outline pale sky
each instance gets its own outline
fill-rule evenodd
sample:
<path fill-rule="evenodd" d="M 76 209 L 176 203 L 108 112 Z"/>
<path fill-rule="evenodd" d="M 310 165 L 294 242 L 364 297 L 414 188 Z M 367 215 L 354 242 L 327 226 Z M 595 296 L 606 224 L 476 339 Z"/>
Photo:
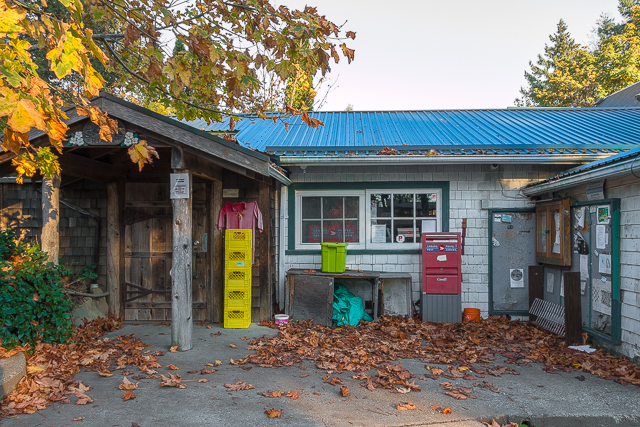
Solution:
<path fill-rule="evenodd" d="M 342 111 L 351 103 L 355 110 L 413 110 L 436 109 L 499 108 L 512 106 L 524 82 L 524 71 L 529 69 L 528 62 L 541 53 L 560 19 L 564 19 L 575 41 L 587 45 L 593 39 L 592 32 L 600 15 L 605 12 L 620 20 L 617 10 L 617 0 L 416 0 L 306 0 L 282 0 L 278 2 L 298 10 L 307 3 L 318 8 L 318 12 L 337 24 L 347 22 L 343 29 L 357 32 L 356 40 L 347 44 L 356 50 L 355 59 L 349 66 L 345 59 L 333 66 L 330 78 L 337 81 L 321 110 L 326 111 Z"/>

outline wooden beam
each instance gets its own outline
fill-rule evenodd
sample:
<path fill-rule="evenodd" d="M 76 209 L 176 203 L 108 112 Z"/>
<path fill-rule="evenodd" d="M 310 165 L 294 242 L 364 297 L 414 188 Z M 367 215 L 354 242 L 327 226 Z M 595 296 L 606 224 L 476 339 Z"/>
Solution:
<path fill-rule="evenodd" d="M 126 277 L 125 264 L 125 238 L 126 228 L 124 220 L 126 189 L 126 182 L 116 182 L 117 190 L 117 197 L 119 221 L 119 233 L 120 235 L 118 252 L 119 262 L 119 280 L 120 288 L 119 299 L 120 303 L 118 309 L 120 314 L 123 319 L 125 315 L 124 306 L 124 285 Z"/>
<path fill-rule="evenodd" d="M 178 346 L 179 351 L 186 351 L 192 349 L 192 331 L 193 327 L 192 316 L 192 266 L 193 262 L 192 233 L 192 181 L 190 171 L 184 170 L 176 170 L 176 173 L 183 173 L 188 175 L 189 198 L 173 199 L 173 251 L 171 273 L 172 283 L 171 336 L 172 346 Z"/>
<path fill-rule="evenodd" d="M 180 147 L 172 147 L 171 164 L 172 169 L 188 169 L 191 173 L 191 174 L 205 179 L 221 181 L 222 179 L 222 168 L 219 166 L 211 162 Z"/>
<path fill-rule="evenodd" d="M 107 183 L 107 228 L 106 232 L 107 236 L 107 290 L 109 293 L 109 313 L 119 318 L 122 314 L 120 308 L 121 303 L 120 274 L 120 241 L 122 237 L 120 233 L 121 229 L 120 224 L 121 220 L 120 213 L 118 191 L 118 187 L 117 183 Z"/>
<path fill-rule="evenodd" d="M 42 250 L 48 254 L 48 261 L 57 265 L 59 258 L 59 225 L 60 175 L 55 175 L 51 178 L 45 178 L 42 182 L 42 217 L 41 246 Z"/>
<path fill-rule="evenodd" d="M 271 258 L 270 254 L 271 230 L 270 203 L 270 188 L 268 184 L 260 183 L 259 185 L 258 206 L 262 214 L 263 220 L 263 231 L 259 235 L 259 266 L 260 288 L 260 317 L 259 321 L 271 320 L 272 302 Z"/>
<path fill-rule="evenodd" d="M 582 345 L 582 318 L 581 301 L 580 272 L 563 272 L 565 289 L 564 291 L 565 297 L 564 301 L 565 309 L 565 343 L 568 345 Z"/>
<path fill-rule="evenodd" d="M 212 321 L 216 323 L 222 323 L 224 320 L 224 247 L 223 236 L 224 231 L 217 228 L 218 217 L 223 204 L 222 193 L 222 181 L 214 181 L 212 188 L 212 207 L 211 218 L 212 240 L 212 249 L 211 253 L 212 259 L 213 297 L 213 314 Z"/>

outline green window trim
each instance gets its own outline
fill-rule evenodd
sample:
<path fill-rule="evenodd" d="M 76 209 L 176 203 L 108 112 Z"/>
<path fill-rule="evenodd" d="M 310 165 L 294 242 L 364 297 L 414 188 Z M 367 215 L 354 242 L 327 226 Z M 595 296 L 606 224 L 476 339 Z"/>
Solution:
<path fill-rule="evenodd" d="M 296 250 L 295 233 L 296 219 L 298 214 L 295 209 L 296 205 L 295 195 L 296 191 L 358 190 L 383 189 L 415 189 L 419 190 L 440 189 L 442 201 L 442 215 L 441 226 L 443 232 L 449 232 L 450 185 L 447 181 L 413 181 L 407 182 L 399 181 L 397 182 L 333 182 L 311 183 L 294 183 L 288 187 L 288 230 L 289 232 L 287 246 L 286 255 L 309 254 L 320 254 L 320 250 Z M 359 250 L 349 251 L 349 254 L 363 254 L 378 253 L 407 254 L 421 252 L 413 248 L 412 249 L 402 250 L 395 249 L 391 250 Z"/>

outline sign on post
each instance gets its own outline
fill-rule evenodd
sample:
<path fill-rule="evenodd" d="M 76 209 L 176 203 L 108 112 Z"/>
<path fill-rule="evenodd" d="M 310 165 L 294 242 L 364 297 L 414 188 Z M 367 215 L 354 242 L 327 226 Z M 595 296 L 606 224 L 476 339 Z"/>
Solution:
<path fill-rule="evenodd" d="M 190 197 L 189 177 L 189 173 L 171 173 L 170 176 L 170 199 L 186 199 Z"/>

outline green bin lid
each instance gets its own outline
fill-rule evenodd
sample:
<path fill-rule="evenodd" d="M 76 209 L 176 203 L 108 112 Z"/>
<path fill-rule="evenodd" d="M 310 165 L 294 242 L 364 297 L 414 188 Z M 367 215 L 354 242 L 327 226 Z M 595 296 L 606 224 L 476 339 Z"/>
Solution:
<path fill-rule="evenodd" d="M 349 244 L 347 243 L 339 243 L 323 242 L 325 243 L 321 243 L 321 246 L 334 248 L 337 247 L 345 247 Z"/>

